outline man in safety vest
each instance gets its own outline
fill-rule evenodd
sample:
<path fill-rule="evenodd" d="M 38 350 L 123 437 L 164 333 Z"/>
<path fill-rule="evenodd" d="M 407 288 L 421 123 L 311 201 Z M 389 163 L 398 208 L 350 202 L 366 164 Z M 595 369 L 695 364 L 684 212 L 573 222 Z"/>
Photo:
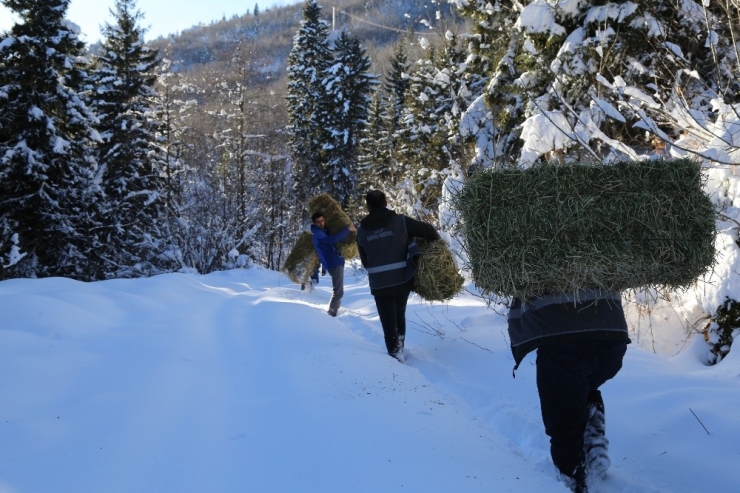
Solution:
<path fill-rule="evenodd" d="M 382 191 L 374 190 L 366 194 L 366 204 L 369 214 L 361 220 L 357 235 L 360 258 L 368 273 L 370 289 L 374 298 L 384 333 L 386 347 L 389 354 L 402 362 L 406 330 L 405 312 L 408 299 L 413 286 L 417 267 L 413 257 L 419 253 L 413 237 L 420 237 L 438 240 L 440 236 L 432 225 L 398 214 L 387 208 L 386 196 Z"/>

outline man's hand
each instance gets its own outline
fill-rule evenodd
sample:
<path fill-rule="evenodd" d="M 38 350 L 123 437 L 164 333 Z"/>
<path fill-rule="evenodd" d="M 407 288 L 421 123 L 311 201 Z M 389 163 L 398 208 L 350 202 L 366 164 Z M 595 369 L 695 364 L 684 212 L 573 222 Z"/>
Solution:
<path fill-rule="evenodd" d="M 352 232 L 356 232 L 357 230 L 355 226 L 353 225 L 355 224 L 350 223 L 350 226 L 349 224 L 348 229 Z"/>

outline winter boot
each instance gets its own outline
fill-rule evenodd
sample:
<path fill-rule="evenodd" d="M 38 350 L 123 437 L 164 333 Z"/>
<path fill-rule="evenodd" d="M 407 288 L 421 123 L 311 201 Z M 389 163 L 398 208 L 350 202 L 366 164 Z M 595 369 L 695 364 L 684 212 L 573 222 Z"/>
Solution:
<path fill-rule="evenodd" d="M 403 352 L 404 348 L 405 338 L 405 334 L 398 336 L 398 347 L 401 352 Z"/>
<path fill-rule="evenodd" d="M 608 453 L 609 440 L 605 437 L 605 411 L 604 404 L 599 390 L 589 392 L 587 405 L 588 419 L 584 435 L 584 449 L 586 469 L 587 475 L 597 478 L 603 479 L 610 465 L 610 459 Z"/>
<path fill-rule="evenodd" d="M 561 471 L 560 478 L 568 487 L 573 493 L 588 493 L 588 489 L 586 481 L 586 474 L 584 465 L 581 463 L 571 475 L 566 474 Z"/>
<path fill-rule="evenodd" d="M 573 493 L 588 493 L 588 490 L 586 482 L 586 471 L 584 465 L 579 465 L 575 472 L 573 479 L 574 479 L 575 485 L 573 489 Z"/>

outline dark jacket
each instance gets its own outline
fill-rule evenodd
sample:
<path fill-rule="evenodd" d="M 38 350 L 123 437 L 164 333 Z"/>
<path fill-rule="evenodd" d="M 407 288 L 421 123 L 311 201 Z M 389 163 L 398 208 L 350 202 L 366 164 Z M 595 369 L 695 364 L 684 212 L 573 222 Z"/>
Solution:
<path fill-rule="evenodd" d="M 403 259 L 407 261 L 407 267 L 399 271 L 400 278 L 395 281 L 382 280 L 383 287 L 374 287 L 371 279 L 371 293 L 375 296 L 392 296 L 410 291 L 413 287 L 413 277 L 416 270 L 416 266 L 412 258 L 409 258 L 409 245 L 413 245 L 413 237 L 419 237 L 433 239 L 440 239 L 439 235 L 432 225 L 402 215 L 398 215 L 392 210 L 385 208 L 378 208 L 370 211 L 368 215 L 361 220 L 358 232 L 358 249 L 363 266 L 367 268 Z M 372 233 L 389 233 L 393 231 L 399 231 L 402 229 L 406 230 L 404 234 L 392 241 L 384 242 L 386 250 L 377 250 L 362 244 L 363 238 Z M 402 219 L 404 224 L 399 224 L 398 219 Z"/>
<path fill-rule="evenodd" d="M 527 354 L 541 346 L 556 342 L 583 340 L 600 340 L 630 343 L 620 293 L 609 292 L 598 290 L 582 290 L 576 293 L 549 294 L 523 301 L 517 298 L 513 299 L 507 319 L 509 336 L 516 369 Z"/>
<path fill-rule="evenodd" d="M 346 238 L 350 231 L 348 228 L 345 228 L 338 233 L 330 236 L 327 229 L 321 229 L 314 225 L 311 225 L 311 230 L 313 234 L 313 243 L 322 265 L 325 270 L 331 269 L 345 263 L 345 259 L 336 248 L 335 244 Z"/>

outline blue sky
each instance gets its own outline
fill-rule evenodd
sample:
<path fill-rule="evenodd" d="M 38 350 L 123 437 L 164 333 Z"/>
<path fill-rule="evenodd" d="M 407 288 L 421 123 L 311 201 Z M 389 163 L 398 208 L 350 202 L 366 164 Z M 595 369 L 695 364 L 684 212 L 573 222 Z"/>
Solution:
<path fill-rule="evenodd" d="M 243 2 L 236 2 L 232 0 L 138 0 L 137 7 L 144 15 L 143 25 L 150 27 L 146 39 L 150 40 L 162 35 L 176 33 L 200 23 L 208 24 L 213 20 L 219 20 L 225 15 L 228 19 L 235 14 L 242 15 L 253 10 L 256 4 L 263 11 L 268 8 L 301 3 L 301 0 L 247 0 Z M 72 0 L 66 17 L 81 27 L 85 42 L 94 42 L 100 39 L 100 26 L 113 20 L 109 12 L 114 4 L 114 0 Z M 13 14 L 0 4 L 0 30 L 8 29 L 14 24 Z"/>

